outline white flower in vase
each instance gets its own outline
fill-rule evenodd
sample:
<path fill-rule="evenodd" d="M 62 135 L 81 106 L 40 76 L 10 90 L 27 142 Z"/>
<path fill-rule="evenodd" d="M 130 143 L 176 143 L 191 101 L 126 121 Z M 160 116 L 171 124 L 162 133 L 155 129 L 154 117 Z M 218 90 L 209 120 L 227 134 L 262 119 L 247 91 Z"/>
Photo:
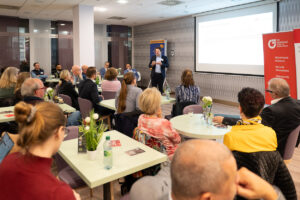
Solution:
<path fill-rule="evenodd" d="M 85 120 L 86 123 L 90 123 L 91 120 L 90 117 L 86 117 Z"/>

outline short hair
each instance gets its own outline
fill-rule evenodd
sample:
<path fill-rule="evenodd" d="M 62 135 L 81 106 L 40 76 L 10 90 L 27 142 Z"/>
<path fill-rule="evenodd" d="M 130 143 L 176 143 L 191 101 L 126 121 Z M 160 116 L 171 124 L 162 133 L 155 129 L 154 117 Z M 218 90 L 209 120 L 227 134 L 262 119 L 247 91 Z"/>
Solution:
<path fill-rule="evenodd" d="M 185 87 L 193 86 L 194 84 L 193 74 L 191 70 L 187 69 L 183 71 L 181 78 L 182 85 Z"/>
<path fill-rule="evenodd" d="M 290 90 L 289 85 L 285 79 L 279 78 L 273 78 L 268 82 L 269 88 L 269 89 L 273 92 L 279 97 L 286 97 L 290 95 Z"/>
<path fill-rule="evenodd" d="M 21 95 L 24 96 L 33 96 L 35 95 L 35 91 L 39 89 L 39 84 L 37 82 L 34 78 L 29 78 L 27 79 L 26 79 L 23 83 L 21 87 Z"/>
<path fill-rule="evenodd" d="M 104 77 L 105 79 L 110 81 L 115 80 L 118 74 L 117 70 L 116 69 L 112 67 L 113 68 L 109 68 L 106 72 Z"/>
<path fill-rule="evenodd" d="M 172 192 L 176 197 L 176 199 L 191 199 L 196 197 L 206 192 L 209 192 L 217 194 L 221 191 L 220 189 L 225 182 L 229 179 L 230 175 L 225 171 L 223 166 L 224 162 L 231 158 L 232 154 L 227 147 L 214 141 L 194 139 L 185 142 L 180 145 L 175 152 L 174 156 L 171 163 L 171 168 Z M 214 151 L 208 150 L 210 149 L 214 149 Z"/>
<path fill-rule="evenodd" d="M 160 47 L 156 47 L 155 50 L 158 49 L 161 51 L 161 48 Z"/>
<path fill-rule="evenodd" d="M 39 64 L 39 62 L 34 62 L 33 65 L 34 66 L 37 64 Z"/>
<path fill-rule="evenodd" d="M 155 114 L 159 109 L 161 105 L 161 93 L 157 90 L 158 89 L 154 87 L 152 88 L 148 88 L 142 92 L 139 98 L 139 106 L 140 110 L 146 114 L 151 115 Z"/>
<path fill-rule="evenodd" d="M 89 79 L 90 78 L 94 75 L 96 74 L 96 67 L 89 67 L 87 70 L 86 75 Z"/>
<path fill-rule="evenodd" d="M 63 79 L 64 80 L 71 76 L 69 71 L 67 70 L 62 70 L 60 73 L 60 79 Z"/>
<path fill-rule="evenodd" d="M 260 112 L 264 106 L 265 102 L 264 97 L 261 92 L 253 88 L 246 87 L 248 88 L 243 88 L 238 94 L 238 101 L 240 105 L 242 111 L 245 115 L 246 117 L 251 118 L 256 117 Z"/>

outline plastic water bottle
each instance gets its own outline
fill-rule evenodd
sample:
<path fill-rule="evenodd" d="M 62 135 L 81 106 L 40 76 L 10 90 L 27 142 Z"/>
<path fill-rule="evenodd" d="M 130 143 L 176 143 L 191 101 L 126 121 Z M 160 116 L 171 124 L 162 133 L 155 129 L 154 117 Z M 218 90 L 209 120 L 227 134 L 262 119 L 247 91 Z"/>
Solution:
<path fill-rule="evenodd" d="M 110 169 L 112 168 L 113 161 L 112 148 L 110 142 L 110 136 L 106 136 L 106 141 L 105 141 L 103 146 L 104 152 L 104 156 L 103 160 L 104 168 L 109 170 Z"/>

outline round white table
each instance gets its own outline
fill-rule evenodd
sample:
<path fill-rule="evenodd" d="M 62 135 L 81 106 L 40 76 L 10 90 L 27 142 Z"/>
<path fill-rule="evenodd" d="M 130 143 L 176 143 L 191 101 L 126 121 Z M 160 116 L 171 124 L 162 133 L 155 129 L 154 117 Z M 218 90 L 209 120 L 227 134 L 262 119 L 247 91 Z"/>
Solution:
<path fill-rule="evenodd" d="M 174 117 L 170 121 L 174 129 L 181 134 L 190 138 L 209 139 L 223 139 L 224 134 L 230 131 L 231 127 L 222 128 L 216 127 L 213 125 L 207 125 L 203 118 L 203 114 L 185 114 L 187 115 L 182 115 Z"/>

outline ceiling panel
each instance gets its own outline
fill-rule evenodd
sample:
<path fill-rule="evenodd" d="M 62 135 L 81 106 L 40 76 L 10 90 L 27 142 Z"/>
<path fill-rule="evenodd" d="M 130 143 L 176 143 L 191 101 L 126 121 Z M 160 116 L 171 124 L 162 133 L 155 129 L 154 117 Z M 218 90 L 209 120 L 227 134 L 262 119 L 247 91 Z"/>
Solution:
<path fill-rule="evenodd" d="M 95 12 L 95 23 L 112 24 L 121 24 L 133 26 L 170 19 L 172 18 L 186 16 L 198 13 L 247 3 L 260 1 L 262 0 L 182 0 L 184 3 L 174 6 L 168 6 L 157 4 L 163 0 L 128 0 L 128 3 L 124 5 L 117 3 L 117 0 L 26 0 L 0 0 L 0 4 L 16 6 L 22 6 L 18 12 L 10 10 L 0 10 L 0 15 L 6 15 L 24 17 L 36 18 L 54 20 L 72 20 L 72 8 L 78 4 L 91 5 L 97 7 L 103 7 L 107 8 L 107 12 Z M 108 18 L 113 16 L 118 16 L 128 18 L 123 20 L 108 20 Z"/>

